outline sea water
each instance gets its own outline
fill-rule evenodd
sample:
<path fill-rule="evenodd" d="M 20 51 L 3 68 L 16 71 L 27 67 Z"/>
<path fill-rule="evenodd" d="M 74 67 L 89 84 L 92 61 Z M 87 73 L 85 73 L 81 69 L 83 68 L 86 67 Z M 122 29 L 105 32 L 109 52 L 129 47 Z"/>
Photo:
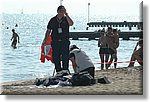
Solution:
<path fill-rule="evenodd" d="M 0 53 L 1 57 L 0 62 L 0 67 L 1 71 L 0 76 L 1 79 L 0 82 L 4 82 L 20 80 L 27 79 L 33 79 L 39 77 L 43 77 L 47 76 L 52 75 L 54 70 L 54 65 L 49 61 L 44 62 L 46 63 L 41 63 L 40 60 L 41 48 L 41 44 L 45 35 L 46 29 L 47 24 L 49 20 L 54 15 L 33 14 L 2 14 L 1 17 L 2 23 L 0 28 L 1 30 L 1 42 L 0 40 L 1 46 Z M 100 70 L 100 64 L 98 64 L 100 61 L 99 52 L 99 48 L 97 47 L 98 41 L 96 40 L 90 40 L 82 38 L 83 39 L 75 40 L 70 40 L 71 44 L 75 44 L 80 48 L 86 52 L 89 57 L 90 57 L 96 68 L 96 70 Z M 138 40 L 138 38 L 133 38 L 135 39 L 128 40 L 124 40 L 120 39 L 120 45 L 118 49 L 118 61 L 124 62 L 129 61 L 133 52 L 135 46 Z M 88 22 L 84 19 L 87 19 L 82 15 L 78 15 L 80 16 L 75 16 L 71 18 L 74 20 L 74 26 L 70 27 L 70 31 L 85 31 L 86 27 L 87 27 L 86 23 Z M 95 15 L 95 18 L 91 18 L 91 21 L 121 21 L 119 22 L 126 21 L 139 21 L 139 18 L 130 16 L 128 17 L 116 17 L 112 16 L 108 17 L 96 17 Z M 11 46 L 12 29 L 14 28 L 19 35 L 20 39 L 20 43 L 17 45 L 17 49 L 13 49 Z M 121 63 L 116 66 L 119 67 L 127 67 L 129 63 Z M 94 31 L 100 29 L 98 28 L 89 28 L 89 31 Z M 69 68 L 72 73 L 73 71 L 71 65 L 71 63 L 69 63 Z M 128 28 L 117 28 L 123 30 L 128 30 Z M 16 23 L 19 26 L 15 27 Z M 138 28 L 133 28 L 134 31 Z M 138 66 L 137 62 L 135 65 Z M 113 67 L 113 63 L 112 66 L 110 67 Z M 75 29 L 72 28 L 74 27 Z"/>

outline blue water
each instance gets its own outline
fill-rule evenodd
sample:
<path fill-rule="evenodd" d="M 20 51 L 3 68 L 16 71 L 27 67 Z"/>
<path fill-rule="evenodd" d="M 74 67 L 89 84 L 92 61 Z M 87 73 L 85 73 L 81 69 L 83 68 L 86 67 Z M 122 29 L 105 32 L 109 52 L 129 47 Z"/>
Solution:
<path fill-rule="evenodd" d="M 0 53 L 1 57 L 0 61 L 1 61 L 0 67 L 1 71 L 0 76 L 0 82 L 4 82 L 11 81 L 26 79 L 33 79 L 37 77 L 42 77 L 50 75 L 52 75 L 54 69 L 54 65 L 50 62 L 46 61 L 45 63 L 41 63 L 39 59 L 40 59 L 40 53 L 41 49 L 40 48 L 43 38 L 45 34 L 47 24 L 49 20 L 53 15 L 45 15 L 33 14 L 35 15 L 27 14 L 3 14 L 1 20 L 4 25 L 1 25 L 1 42 L 0 40 L 1 46 Z M 97 46 L 97 40 L 93 40 L 89 41 L 86 39 L 81 39 L 77 40 L 71 40 L 71 44 L 75 44 L 78 46 L 87 53 L 87 54 L 92 60 L 95 65 L 96 69 L 98 70 L 100 69 L 100 65 L 95 63 L 101 62 L 100 61 L 99 55 L 98 53 L 99 49 Z M 129 61 L 134 48 L 137 42 L 138 38 L 134 38 L 136 39 L 129 40 L 127 41 L 120 39 L 120 45 L 118 49 L 118 61 Z M 73 30 L 73 27 L 70 28 L 71 31 L 84 31 L 86 28 L 86 22 L 87 22 L 85 17 L 80 15 L 80 16 L 73 17 L 75 30 Z M 120 18 L 111 16 L 113 17 L 91 18 L 91 21 L 113 21 L 138 21 L 138 17 L 124 17 Z M 10 47 L 11 43 L 12 32 L 11 31 L 12 28 L 15 28 L 20 37 L 20 44 L 17 45 L 17 49 L 13 49 Z M 118 64 L 118 67 L 127 67 L 129 63 L 124 63 L 122 64 Z M 90 28 L 93 31 L 98 29 L 96 28 Z M 127 30 L 129 28 L 120 28 L 123 30 Z M 70 68 L 71 72 L 73 71 L 71 65 Z M 15 27 L 15 24 L 18 24 L 18 27 Z M 9 29 L 5 28 L 9 27 Z M 133 29 L 136 30 L 136 28 Z M 137 62 L 136 65 L 138 65 Z"/>

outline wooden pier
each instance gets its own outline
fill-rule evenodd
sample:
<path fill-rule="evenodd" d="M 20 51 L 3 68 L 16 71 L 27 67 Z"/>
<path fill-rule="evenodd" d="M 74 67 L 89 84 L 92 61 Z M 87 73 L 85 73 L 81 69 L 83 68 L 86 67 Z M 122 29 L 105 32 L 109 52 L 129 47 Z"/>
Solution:
<path fill-rule="evenodd" d="M 90 40 L 95 40 L 95 39 L 100 37 L 100 32 L 70 32 L 70 38 L 72 38 L 74 40 L 78 40 L 80 38 L 88 38 Z M 119 37 L 122 38 L 124 39 L 122 40 L 129 40 L 131 36 L 133 39 L 135 37 L 140 38 L 138 37 L 142 38 L 143 36 L 143 32 L 142 31 L 136 32 L 131 32 L 133 31 L 129 32 L 119 32 Z"/>
<path fill-rule="evenodd" d="M 113 27 L 111 28 L 116 27 L 129 27 L 129 31 L 123 31 L 125 32 L 119 31 L 118 34 L 119 32 L 119 37 L 122 38 L 124 39 L 122 40 L 128 40 L 131 38 L 129 37 L 135 38 L 135 37 L 139 38 L 143 38 L 143 22 L 126 22 L 128 21 L 120 22 L 107 22 L 101 21 L 103 22 L 91 22 L 86 24 L 90 27 Z M 90 40 L 94 40 L 95 38 L 99 38 L 100 36 L 100 32 L 90 32 L 86 31 L 88 32 L 70 32 L 70 38 L 72 38 L 74 40 L 78 40 L 80 38 L 88 38 Z M 133 33 L 132 28 L 132 27 L 136 27 L 140 30 L 138 31 L 134 31 Z M 88 31 L 88 26 L 87 29 Z"/>
<path fill-rule="evenodd" d="M 89 26 L 86 30 L 88 30 L 89 27 L 113 27 L 111 28 L 116 27 L 128 27 L 129 29 L 129 31 L 123 31 L 125 32 L 119 31 L 118 34 L 119 32 L 119 37 L 122 38 L 124 39 L 122 40 L 129 40 L 131 36 L 132 37 L 135 38 L 133 37 L 143 38 L 143 30 L 142 32 L 143 28 L 143 22 L 126 22 L 128 21 L 120 22 L 107 22 L 101 21 L 103 22 L 90 22 L 86 24 Z M 100 36 L 100 32 L 90 32 L 86 31 L 88 32 L 70 32 L 70 38 L 72 38 L 74 40 L 78 40 L 80 38 L 88 38 L 90 40 L 94 40 L 95 38 L 99 38 Z M 133 33 L 132 28 L 133 27 L 137 27 L 139 31 L 134 31 Z"/>

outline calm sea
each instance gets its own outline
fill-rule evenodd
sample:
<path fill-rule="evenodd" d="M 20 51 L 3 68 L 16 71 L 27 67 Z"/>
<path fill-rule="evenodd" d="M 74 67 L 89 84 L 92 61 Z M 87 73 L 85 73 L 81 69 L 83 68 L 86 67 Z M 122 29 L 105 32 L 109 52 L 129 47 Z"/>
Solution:
<path fill-rule="evenodd" d="M 54 65 L 51 62 L 47 61 L 45 63 L 41 63 L 39 59 L 40 59 L 41 45 L 46 29 L 47 24 L 50 18 L 54 16 L 55 15 L 27 14 L 2 14 L 1 17 L 2 23 L 0 26 L 1 35 L 1 39 L 0 43 L 1 43 L 0 53 L 1 57 L 0 62 L 1 62 L 0 67 L 1 71 L 0 76 L 0 82 L 5 82 L 18 80 L 27 79 L 33 79 L 37 77 L 44 77 L 50 75 L 52 75 L 54 69 Z M 71 44 L 75 44 L 78 46 L 87 53 L 87 54 L 92 60 L 95 65 L 96 69 L 99 70 L 100 68 L 100 64 L 96 64 L 101 61 L 100 60 L 98 52 L 99 52 L 99 48 L 97 46 L 97 40 L 80 39 L 78 40 L 71 40 Z M 133 38 L 135 39 L 128 40 L 128 41 L 120 39 L 120 45 L 118 49 L 118 61 L 123 61 L 121 62 L 129 61 L 134 48 L 137 42 L 138 38 Z M 93 16 L 95 17 L 91 17 L 90 21 L 122 21 L 139 21 L 139 17 L 129 16 L 126 17 L 122 16 L 105 16 L 99 17 Z M 71 18 L 74 20 L 74 26 L 70 27 L 70 31 L 81 31 L 85 31 L 86 28 L 87 18 L 81 15 L 77 16 Z M 11 29 L 12 29 L 15 28 L 16 32 L 19 34 L 20 38 L 20 44 L 16 45 L 19 47 L 16 49 L 12 49 L 10 45 L 11 45 L 11 40 L 12 34 Z M 122 64 L 118 64 L 118 67 L 127 67 L 129 63 L 120 63 Z M 90 30 L 95 31 L 93 30 L 97 30 L 100 28 L 90 28 Z M 117 28 L 122 30 L 128 30 L 128 28 Z M 71 65 L 70 68 L 71 72 L 73 71 Z M 17 23 L 18 27 L 14 27 Z M 138 28 L 133 28 L 134 31 Z M 77 28 L 74 30 L 73 27 Z M 138 65 L 137 62 L 136 65 Z"/>

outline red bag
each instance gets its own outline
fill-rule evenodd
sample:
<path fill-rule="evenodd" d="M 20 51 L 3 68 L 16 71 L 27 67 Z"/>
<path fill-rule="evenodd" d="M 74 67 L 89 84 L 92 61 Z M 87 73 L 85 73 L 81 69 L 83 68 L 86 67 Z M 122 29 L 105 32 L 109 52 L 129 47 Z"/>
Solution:
<path fill-rule="evenodd" d="M 50 60 L 53 64 L 52 55 L 52 49 L 51 45 L 52 41 L 51 35 L 47 38 L 46 42 L 46 46 L 42 45 L 41 48 L 41 58 L 40 59 L 42 63 L 45 63 L 45 58 L 49 61 Z"/>

